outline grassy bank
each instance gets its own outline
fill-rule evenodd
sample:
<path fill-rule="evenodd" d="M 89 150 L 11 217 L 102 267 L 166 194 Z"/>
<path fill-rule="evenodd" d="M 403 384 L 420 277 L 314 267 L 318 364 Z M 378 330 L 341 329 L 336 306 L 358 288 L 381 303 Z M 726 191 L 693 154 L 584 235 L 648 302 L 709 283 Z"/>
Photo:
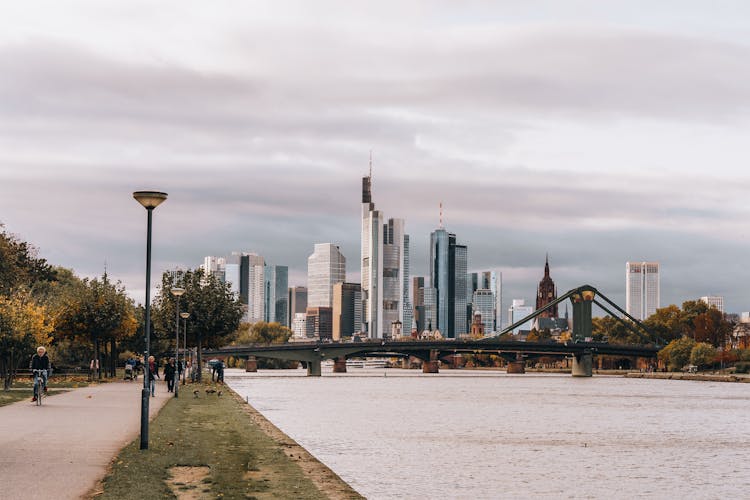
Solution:
<path fill-rule="evenodd" d="M 271 437 L 253 418 L 252 409 L 227 388 L 214 387 L 223 391 L 223 395 L 205 393 L 211 385 L 183 385 L 179 398 L 170 400 L 150 425 L 150 450 L 140 451 L 138 439 L 123 449 L 113 462 L 111 471 L 94 494 L 96 499 L 147 498 L 235 498 L 251 499 L 289 498 L 304 499 L 342 498 L 362 498 L 333 474 L 335 486 L 333 490 L 319 489 L 297 459 L 291 457 L 290 449 L 298 445 L 287 438 Z M 192 393 L 198 387 L 198 399 Z"/>

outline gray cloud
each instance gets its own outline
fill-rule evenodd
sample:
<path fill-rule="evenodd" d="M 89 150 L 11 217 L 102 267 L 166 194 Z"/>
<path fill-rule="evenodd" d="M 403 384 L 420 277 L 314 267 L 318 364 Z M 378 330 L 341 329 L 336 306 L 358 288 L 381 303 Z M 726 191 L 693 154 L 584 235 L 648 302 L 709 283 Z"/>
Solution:
<path fill-rule="evenodd" d="M 739 262 L 747 244 L 745 199 L 750 179 L 729 177 L 719 166 L 691 176 L 601 168 L 597 170 L 516 163 L 506 158 L 524 134 L 551 123 L 595 130 L 605 121 L 636 120 L 744 126 L 749 99 L 748 46 L 687 36 L 626 29 L 538 25 L 514 30 L 496 24 L 473 29 L 396 27 L 376 39 L 340 26 L 310 25 L 296 28 L 272 26 L 228 35 L 223 45 L 232 60 L 248 64 L 211 66 L 145 57 L 138 61 L 110 56 L 92 46 L 41 38 L 0 48 L 0 201 L 4 223 L 41 248 L 42 256 L 87 275 L 100 274 L 104 260 L 135 294 L 141 293 L 145 215 L 129 194 L 140 188 L 168 190 L 171 199 L 156 212 L 155 269 L 199 265 L 204 255 L 251 249 L 303 276 L 313 242 L 332 241 L 342 244 L 350 273 L 357 274 L 360 177 L 366 172 L 367 150 L 375 148 L 375 202 L 390 217 L 405 217 L 412 236 L 414 275 L 425 274 L 428 234 L 437 225 L 437 204 L 444 201 L 447 226 L 469 245 L 471 268 L 504 270 L 508 297 L 531 298 L 547 251 L 553 256 L 553 274 L 562 290 L 586 280 L 617 297 L 623 293 L 623 263 L 629 259 L 662 260 L 665 304 L 711 292 L 726 294 L 730 309 L 747 309 L 742 277 L 726 272 L 726 263 Z M 674 163 L 686 160 L 676 148 Z"/>

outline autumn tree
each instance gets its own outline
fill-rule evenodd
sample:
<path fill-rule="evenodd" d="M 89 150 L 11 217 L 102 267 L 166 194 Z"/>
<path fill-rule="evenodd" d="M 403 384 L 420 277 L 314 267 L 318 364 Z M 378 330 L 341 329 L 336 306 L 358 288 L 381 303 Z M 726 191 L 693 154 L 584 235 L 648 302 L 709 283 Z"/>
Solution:
<path fill-rule="evenodd" d="M 692 350 L 696 343 L 691 337 L 683 337 L 682 338 L 674 340 L 658 352 L 658 358 L 667 365 L 668 369 L 672 371 L 677 371 L 681 369 L 690 362 Z"/>
<path fill-rule="evenodd" d="M 8 297 L 15 291 L 21 289 L 29 289 L 36 283 L 42 281 L 54 281 L 56 277 L 55 269 L 46 262 L 46 260 L 38 257 L 36 248 L 4 230 L 4 226 L 0 224 L 0 273 L 0 295 Z"/>
<path fill-rule="evenodd" d="M 4 391 L 9 389 L 19 364 L 28 361 L 38 345 L 49 345 L 53 328 L 52 321 L 45 307 L 39 305 L 33 300 L 28 292 L 15 293 L 11 298 L 0 296 L 0 373 L 3 377 Z"/>
<path fill-rule="evenodd" d="M 696 343 L 691 350 L 690 357 L 690 363 L 700 368 L 703 368 L 713 363 L 716 356 L 716 349 L 710 344 L 704 342 Z"/>
<path fill-rule="evenodd" d="M 109 372 L 112 376 L 117 355 L 117 342 L 133 335 L 136 331 L 136 322 L 133 302 L 126 294 L 123 285 L 119 282 L 112 282 L 105 273 L 101 279 L 84 279 L 79 286 L 72 287 L 60 301 L 58 317 L 58 332 L 62 338 L 88 345 L 94 359 L 102 360 L 102 351 L 107 352 L 110 361 Z"/>
<path fill-rule="evenodd" d="M 180 298 L 180 310 L 190 314 L 187 323 L 187 344 L 197 347 L 198 366 L 202 366 L 201 351 L 204 347 L 219 347 L 229 344 L 238 328 L 243 314 L 242 305 L 230 288 L 229 284 L 222 282 L 212 274 L 205 274 L 200 268 L 179 273 L 165 272 L 162 277 L 162 282 L 154 299 L 152 311 L 152 319 L 155 330 L 162 332 L 172 332 L 172 339 L 175 331 L 176 311 L 176 298 L 170 292 L 173 287 L 178 286 L 185 289 L 185 293 Z M 201 379 L 201 369 L 197 376 Z"/>

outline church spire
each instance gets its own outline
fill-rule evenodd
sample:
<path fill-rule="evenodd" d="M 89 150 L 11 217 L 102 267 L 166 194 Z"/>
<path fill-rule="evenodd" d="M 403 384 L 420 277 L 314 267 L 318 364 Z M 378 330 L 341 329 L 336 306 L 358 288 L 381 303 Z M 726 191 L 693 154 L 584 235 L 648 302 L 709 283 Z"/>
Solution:
<path fill-rule="evenodd" d="M 545 269 L 544 276 L 545 278 L 549 278 L 550 277 L 549 266 L 549 262 L 548 253 L 546 254 L 545 263 Z"/>

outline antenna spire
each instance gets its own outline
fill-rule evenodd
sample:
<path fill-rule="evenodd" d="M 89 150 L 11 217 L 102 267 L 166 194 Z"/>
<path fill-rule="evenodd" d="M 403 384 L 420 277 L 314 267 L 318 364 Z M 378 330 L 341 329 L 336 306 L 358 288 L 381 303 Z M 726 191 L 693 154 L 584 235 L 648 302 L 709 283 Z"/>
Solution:
<path fill-rule="evenodd" d="M 370 150 L 369 153 L 369 177 L 372 178 L 372 150 Z"/>
<path fill-rule="evenodd" d="M 439 205 L 439 228 L 442 229 L 443 229 L 443 207 L 442 200 Z"/>

